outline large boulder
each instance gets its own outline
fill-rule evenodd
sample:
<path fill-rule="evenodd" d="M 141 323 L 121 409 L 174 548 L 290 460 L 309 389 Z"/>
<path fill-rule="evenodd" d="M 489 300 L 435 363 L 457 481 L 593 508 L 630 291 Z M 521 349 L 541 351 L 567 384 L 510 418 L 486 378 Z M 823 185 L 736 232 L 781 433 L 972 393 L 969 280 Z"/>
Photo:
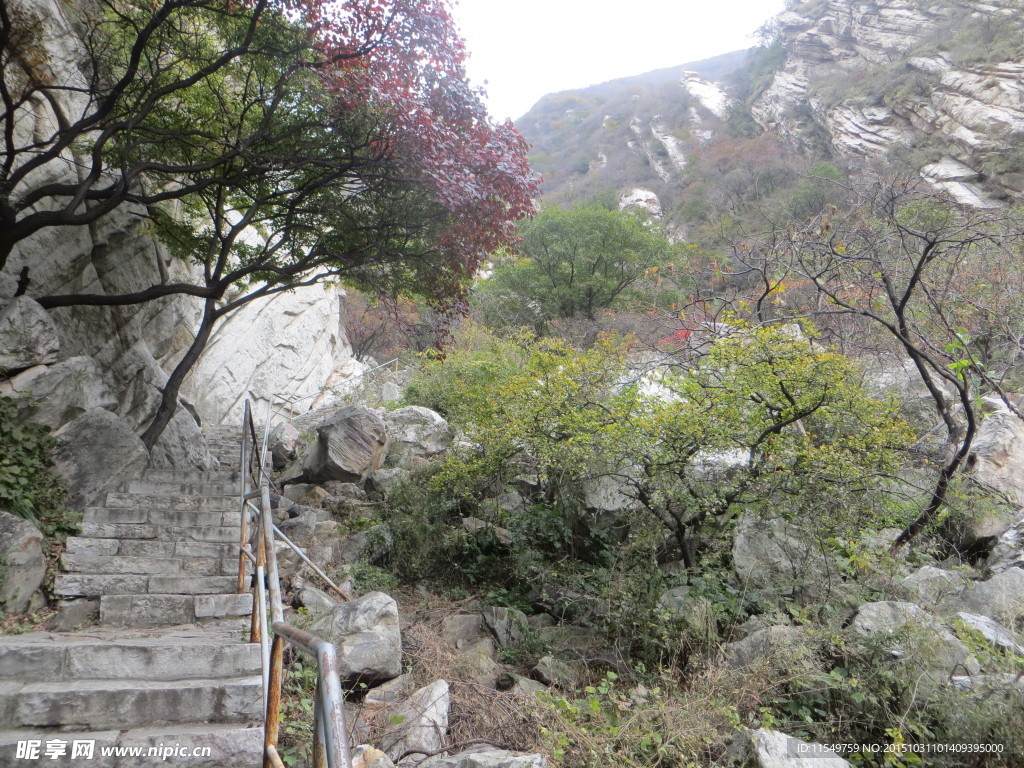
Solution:
<path fill-rule="evenodd" d="M 390 758 L 397 762 L 408 752 L 427 754 L 435 752 L 443 745 L 448 726 L 449 706 L 449 687 L 446 681 L 438 680 L 412 694 L 408 699 L 389 713 L 389 726 L 380 737 L 380 745 Z"/>
<path fill-rule="evenodd" d="M 404 469 L 415 469 L 425 464 L 432 458 L 446 450 L 454 440 L 454 431 L 443 417 L 431 410 L 420 406 L 407 406 L 388 413 L 385 418 L 386 426 L 390 441 L 390 447 L 386 461 L 387 467 L 400 467 Z"/>
<path fill-rule="evenodd" d="M 141 440 L 124 421 L 108 410 L 97 408 L 88 411 L 63 427 L 55 433 L 58 444 L 53 453 L 54 472 L 68 489 L 72 504 L 79 509 L 99 504 L 107 493 L 122 483 L 138 477 L 149 461 L 149 455 Z"/>
<path fill-rule="evenodd" d="M 283 469 L 291 461 L 295 460 L 302 440 L 300 431 L 291 422 L 283 421 L 275 425 L 269 435 L 269 446 L 273 465 L 275 469 Z"/>
<path fill-rule="evenodd" d="M 33 366 L 57 362 L 60 348 L 56 327 L 49 314 L 36 302 L 26 296 L 19 296 L 8 302 L 0 311 L 0 372 L 13 373 Z"/>
<path fill-rule="evenodd" d="M 312 633 L 333 643 L 337 647 L 340 676 L 347 683 L 379 683 L 398 676 L 402 671 L 402 647 L 397 603 L 385 593 L 372 592 L 346 603 L 340 604 L 314 621 L 309 629 Z"/>
<path fill-rule="evenodd" d="M 76 356 L 52 365 L 39 365 L 29 368 L 0 384 L 0 395 L 15 398 L 19 412 L 19 417 L 49 426 L 52 430 L 56 430 L 89 410 L 96 408 L 115 410 L 118 401 L 104 379 L 95 360 L 88 356 Z"/>
<path fill-rule="evenodd" d="M 781 519 L 764 520 L 751 513 L 744 513 L 737 522 L 733 542 L 733 562 L 736 573 L 743 585 L 765 592 L 784 594 L 798 592 L 822 598 L 838 585 L 838 574 L 832 573 L 828 561 L 823 555 L 818 543 L 812 535 L 793 524 Z"/>
<path fill-rule="evenodd" d="M 490 630 L 501 647 L 506 648 L 521 643 L 527 638 L 530 628 L 526 615 L 517 609 L 504 607 L 486 607 L 482 613 L 484 624 Z"/>
<path fill-rule="evenodd" d="M 851 630 L 862 637 L 895 638 L 891 649 L 893 653 L 926 672 L 936 683 L 953 674 L 977 674 L 980 670 L 979 664 L 966 646 L 949 631 L 917 605 L 912 603 L 888 601 L 881 601 L 862 605 L 851 623 Z"/>
<path fill-rule="evenodd" d="M 382 466 L 388 447 L 388 439 L 385 422 L 376 414 L 363 406 L 346 406 L 338 409 L 317 427 L 317 440 L 301 460 L 287 469 L 282 478 L 282 483 L 337 481 L 359 483 Z"/>
<path fill-rule="evenodd" d="M 963 591 L 970 582 L 966 575 L 960 572 L 943 570 L 934 566 L 923 566 L 903 579 L 903 584 L 912 601 L 928 608 L 936 607 L 951 597 Z"/>
<path fill-rule="evenodd" d="M 180 469 L 187 470 L 194 469 L 202 471 L 212 470 L 219 466 L 217 459 L 211 453 L 194 417 L 186 408 L 180 405 L 158 440 L 150 452 L 150 467 L 162 469 Z"/>
<path fill-rule="evenodd" d="M 757 631 L 738 641 L 724 644 L 723 648 L 726 663 L 730 668 L 739 669 L 755 668 L 763 665 L 780 666 L 788 666 L 795 656 L 805 654 L 802 649 L 807 639 L 807 632 L 799 627 L 784 625 L 776 625 Z"/>
<path fill-rule="evenodd" d="M 29 607 L 31 597 L 41 586 L 45 576 L 45 562 L 42 549 L 43 535 L 32 523 L 0 509 L 0 611 L 9 614 L 21 613 Z"/>
<path fill-rule="evenodd" d="M 737 739 L 737 745 L 740 759 L 743 765 L 753 768 L 850 768 L 850 763 L 823 745 L 803 741 L 779 731 L 773 731 L 762 729 L 743 731 Z"/>

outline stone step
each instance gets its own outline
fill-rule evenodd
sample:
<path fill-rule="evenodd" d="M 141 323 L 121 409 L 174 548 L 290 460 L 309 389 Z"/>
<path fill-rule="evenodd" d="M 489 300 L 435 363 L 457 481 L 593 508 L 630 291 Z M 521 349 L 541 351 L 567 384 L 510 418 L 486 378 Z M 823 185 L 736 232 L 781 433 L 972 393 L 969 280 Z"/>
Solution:
<path fill-rule="evenodd" d="M 252 612 L 252 594 L 217 593 L 204 595 L 182 594 L 105 594 L 100 597 L 100 624 L 109 627 L 157 627 L 179 624 L 203 623 L 227 618 L 248 617 Z"/>
<path fill-rule="evenodd" d="M 261 763 L 263 729 L 252 724 L 178 724 L 156 728 L 81 732 L 61 732 L 50 730 L 22 730 L 0 731 L 0 766 L 73 766 L 79 764 L 96 768 L 150 768 L 180 765 L 192 768 L 253 768 Z M 18 743 L 30 740 L 41 741 L 39 758 L 16 759 Z M 92 758 L 70 759 L 75 741 L 92 743 Z M 44 751 L 48 742 L 56 741 L 59 749 L 62 741 L 67 753 L 57 760 L 49 759 Z M 195 756 L 195 748 L 210 749 L 209 756 Z M 103 750 L 124 749 L 122 754 L 103 754 Z M 172 756 L 166 751 L 176 746 L 183 750 Z"/>
<path fill-rule="evenodd" d="M 141 480 L 154 482 L 215 483 L 226 483 L 237 489 L 240 474 L 235 470 L 212 470 L 203 472 L 183 470 L 153 469 L 147 469 L 142 473 Z"/>
<path fill-rule="evenodd" d="M 122 507 L 92 507 L 86 508 L 83 518 L 83 523 L 144 524 L 149 523 L 160 526 L 215 527 L 238 525 L 240 521 L 240 512 L 177 510 L 155 508 L 151 510 Z"/>
<path fill-rule="evenodd" d="M 237 533 L 233 543 L 204 542 L 198 541 L 163 541 L 152 539 L 134 539 L 94 538 L 78 536 L 70 537 L 66 540 L 66 554 L 101 556 L 155 557 L 159 558 L 178 557 L 198 557 L 233 558 L 233 562 L 237 562 L 238 552 Z"/>
<path fill-rule="evenodd" d="M 104 595 L 128 595 L 132 594 L 169 595 L 198 595 L 231 593 L 235 590 L 236 578 L 228 575 L 206 576 L 176 576 L 133 574 L 98 574 L 62 573 L 55 576 L 54 593 L 61 597 L 96 597 Z"/>
<path fill-rule="evenodd" d="M 183 478 L 175 481 L 159 481 L 147 479 L 133 480 L 121 484 L 116 492 L 146 495 L 173 496 L 238 496 L 239 490 L 239 482 L 209 482 Z"/>
<path fill-rule="evenodd" d="M 221 543 L 238 543 L 240 534 L 238 525 L 228 526 L 204 526 L 200 527 L 190 526 L 173 526 L 146 524 L 93 523 L 83 522 L 80 526 L 80 535 L 85 538 L 103 538 L 147 540 L 159 540 L 168 544 L 180 541 L 212 542 Z"/>
<path fill-rule="evenodd" d="M 239 507 L 239 502 L 237 498 L 214 496 L 179 495 L 165 496 L 160 495 L 117 492 L 112 492 L 107 494 L 106 502 L 103 506 L 107 508 L 119 508 L 153 510 L 212 511 L 230 511 Z"/>
<path fill-rule="evenodd" d="M 117 555 L 107 556 L 98 556 L 64 553 L 61 558 L 61 565 L 64 572 L 94 574 L 142 574 L 164 576 L 179 576 L 184 575 L 207 576 L 228 575 L 237 570 L 237 561 L 225 558 L 203 557 L 138 557 Z"/>
<path fill-rule="evenodd" d="M 260 650 L 258 644 L 241 643 L 238 632 L 183 627 L 156 634 L 128 634 L 95 628 L 86 633 L 62 634 L 39 632 L 0 638 L 0 678 L 27 681 L 98 680 L 123 679 L 169 680 L 248 677 L 260 673 Z"/>
<path fill-rule="evenodd" d="M 0 722 L 20 728 L 58 727 L 64 730 L 75 729 L 87 730 L 147 728 L 177 723 L 213 722 L 230 723 L 245 722 L 259 718 L 262 702 L 262 681 L 259 675 L 232 678 L 172 680 L 71 680 L 27 683 L 17 682 L 0 682 Z"/>

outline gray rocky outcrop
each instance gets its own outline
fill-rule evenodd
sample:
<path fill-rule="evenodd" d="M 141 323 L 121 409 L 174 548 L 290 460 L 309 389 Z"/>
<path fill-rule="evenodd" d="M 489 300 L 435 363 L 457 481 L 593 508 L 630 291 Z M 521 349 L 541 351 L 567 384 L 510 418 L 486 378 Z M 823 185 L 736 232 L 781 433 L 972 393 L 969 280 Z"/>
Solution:
<path fill-rule="evenodd" d="M 517 609 L 504 607 L 486 607 L 482 613 L 484 625 L 490 630 L 501 647 L 505 648 L 520 643 L 526 639 L 530 628 L 526 615 Z"/>
<path fill-rule="evenodd" d="M 998 60 L 999 53 L 989 52 L 983 61 L 963 64 L 941 43 L 932 53 L 915 55 L 914 49 L 934 42 L 935 36 L 955 24 L 966 25 L 998 13 L 999 23 L 1017 30 L 1023 25 L 1018 7 L 1009 0 L 967 1 L 956 7 L 939 3 L 930 5 L 906 0 L 860 3 L 831 0 L 784 12 L 776 18 L 781 42 L 787 53 L 786 62 L 750 108 L 755 121 L 800 149 L 813 147 L 823 133 L 833 152 L 853 158 L 883 157 L 896 146 L 914 146 L 926 135 L 933 146 L 940 142 L 948 156 L 921 169 L 924 176 L 932 185 L 951 194 L 961 204 L 987 208 L 995 204 L 980 186 L 982 163 L 991 155 L 1004 151 L 1006 136 L 1024 131 L 1023 82 L 1024 62 Z M 902 65 L 897 74 L 906 86 L 882 99 L 853 85 L 877 77 L 892 82 L 894 62 Z M 987 185 L 995 183 L 1004 195 L 1021 196 L 1020 173 L 988 174 Z"/>
<path fill-rule="evenodd" d="M 71 502 L 77 508 L 95 505 L 103 499 L 104 495 L 122 483 L 135 478 L 149 462 L 149 455 L 140 439 L 126 423 L 108 410 L 97 408 L 88 411 L 66 425 L 55 433 L 58 444 L 53 453 L 54 464 L 53 471 L 68 489 Z"/>
<path fill-rule="evenodd" d="M 347 603 L 341 603 L 314 621 L 310 629 L 312 633 L 333 643 L 337 647 L 340 673 L 343 680 L 350 682 L 378 683 L 398 676 L 402 671 L 402 648 L 397 604 L 392 598 L 382 592 L 371 592 Z"/>
<path fill-rule="evenodd" d="M 406 752 L 433 753 L 442 746 L 448 728 L 449 706 L 449 687 L 446 681 L 438 680 L 418 690 L 389 713 L 389 726 L 380 737 L 380 746 L 392 760 L 398 761 Z"/>
<path fill-rule="evenodd" d="M 361 483 L 373 472 L 381 468 L 388 449 L 388 437 L 384 420 L 371 410 L 360 406 L 346 406 L 336 410 L 316 427 L 317 440 L 301 459 L 287 468 L 282 478 L 283 483 L 335 481 Z"/>
<path fill-rule="evenodd" d="M 413 469 L 423 466 L 431 459 L 445 451 L 452 443 L 455 436 L 454 431 L 443 417 L 431 410 L 421 406 L 408 406 L 386 413 L 385 420 L 390 443 L 385 466 Z"/>
<path fill-rule="evenodd" d="M 116 410 L 117 401 L 95 360 L 85 355 L 70 358 L 51 365 L 34 365 L 0 384 L 0 396 L 8 396 L 16 401 L 20 418 L 46 425 L 55 431 L 89 410 L 100 408 L 112 411 Z"/>
<path fill-rule="evenodd" d="M 934 608 L 953 596 L 964 590 L 971 581 L 964 573 L 957 571 L 948 571 L 932 566 L 923 566 L 904 578 L 903 585 L 912 600 L 927 608 Z"/>
<path fill-rule="evenodd" d="M 33 523 L 0 509 L 0 611 L 8 614 L 21 613 L 28 608 L 33 595 L 42 585 L 45 575 L 45 563 L 42 550 L 43 536 Z"/>
<path fill-rule="evenodd" d="M 9 300 L 0 310 L 0 372 L 13 373 L 35 366 L 56 363 L 59 358 L 60 345 L 55 325 L 51 317 L 38 303 L 26 296 L 22 296 Z"/>

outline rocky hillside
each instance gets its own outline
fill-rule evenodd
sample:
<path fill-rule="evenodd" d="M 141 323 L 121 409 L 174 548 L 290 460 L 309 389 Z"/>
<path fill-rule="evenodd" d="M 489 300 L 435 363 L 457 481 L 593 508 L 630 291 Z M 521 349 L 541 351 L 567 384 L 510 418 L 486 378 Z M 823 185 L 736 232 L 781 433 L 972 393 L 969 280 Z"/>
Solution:
<path fill-rule="evenodd" d="M 822 140 L 827 150 L 842 157 L 869 158 L 896 155 L 964 203 L 977 206 L 993 205 L 997 199 L 1020 198 L 1024 190 L 1024 158 L 1018 146 L 1024 130 L 1024 10 L 1016 0 L 940 0 L 878 0 L 866 3 L 813 1 L 797 3 L 775 20 L 787 59 L 770 84 L 751 106 L 751 113 L 760 125 L 805 150 Z"/>
<path fill-rule="evenodd" d="M 1024 127 L 1024 11 L 1016 0 L 940 0 L 936 2 L 921 0 L 811 0 L 790 3 L 790 8 L 766 26 L 765 47 L 590 88 L 545 96 L 518 124 L 534 147 L 534 163 L 544 176 L 547 201 L 566 205 L 613 190 L 623 207 L 639 203 L 655 216 L 663 215 L 679 235 L 698 220 L 693 206 L 730 207 L 765 167 L 773 169 L 767 184 L 801 176 L 812 164 L 826 161 L 853 172 L 870 162 L 883 161 L 896 170 L 920 175 L 967 205 L 986 207 L 1021 198 L 1024 193 L 1024 155 L 1018 146 Z M 708 184 L 717 188 L 711 200 L 703 202 Z"/>

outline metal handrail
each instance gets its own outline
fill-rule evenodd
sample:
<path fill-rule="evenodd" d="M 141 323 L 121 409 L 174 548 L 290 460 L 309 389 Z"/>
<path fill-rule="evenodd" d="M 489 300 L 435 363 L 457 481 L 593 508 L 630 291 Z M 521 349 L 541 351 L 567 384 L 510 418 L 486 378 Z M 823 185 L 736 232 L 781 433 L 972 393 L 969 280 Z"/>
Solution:
<path fill-rule="evenodd" d="M 254 565 L 251 586 L 254 600 L 249 642 L 260 642 L 264 705 L 264 745 L 263 768 L 284 768 L 277 750 L 279 731 L 284 647 L 286 643 L 316 658 L 318 675 L 314 711 L 315 724 L 313 750 L 314 768 L 352 768 L 343 698 L 335 649 L 331 643 L 284 622 L 280 580 L 275 545 L 276 540 L 270 500 L 270 481 L 267 466 L 270 414 L 269 405 L 262 443 L 258 452 L 254 452 L 256 435 L 250 404 L 246 399 L 244 406 L 241 445 L 241 474 L 239 491 L 241 523 L 239 551 L 238 592 L 245 592 L 249 564 Z M 254 548 L 249 545 L 249 518 L 257 523 Z M 310 562 L 297 546 L 288 539 L 287 544 Z M 346 599 L 347 595 L 327 579 L 328 583 Z M 273 641 L 268 643 L 268 617 Z M 257 497 L 261 500 L 258 508 L 252 501 Z M 254 471 L 253 460 L 259 457 Z"/>

